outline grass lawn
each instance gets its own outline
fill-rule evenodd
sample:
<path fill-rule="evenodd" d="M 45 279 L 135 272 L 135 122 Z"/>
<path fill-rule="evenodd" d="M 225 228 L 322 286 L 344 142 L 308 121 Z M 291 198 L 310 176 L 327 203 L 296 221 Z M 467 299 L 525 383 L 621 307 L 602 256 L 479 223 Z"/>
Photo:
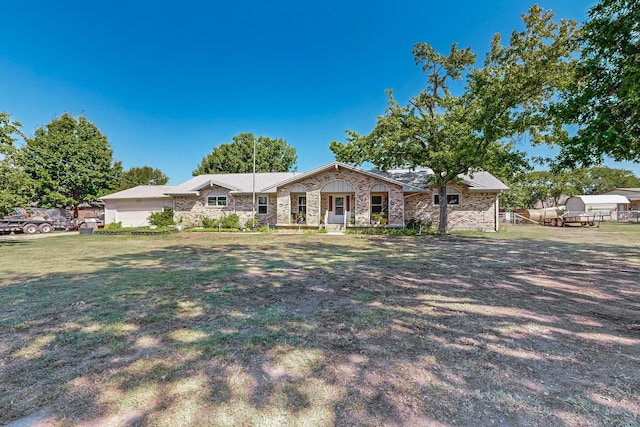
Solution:
<path fill-rule="evenodd" d="M 40 425 L 267 426 L 640 426 L 640 224 L 605 224 L 598 228 L 504 227 L 499 233 L 389 238 L 384 236 L 185 233 L 156 236 L 55 236 L 38 239 L 0 238 L 0 426 L 27 418 Z"/>

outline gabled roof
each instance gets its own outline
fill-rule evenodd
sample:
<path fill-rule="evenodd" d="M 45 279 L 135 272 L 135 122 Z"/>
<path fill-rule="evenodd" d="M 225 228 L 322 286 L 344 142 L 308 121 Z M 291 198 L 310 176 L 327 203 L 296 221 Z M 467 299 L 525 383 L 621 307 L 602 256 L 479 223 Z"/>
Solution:
<path fill-rule="evenodd" d="M 104 200 L 129 199 L 146 199 L 165 198 L 169 198 L 168 193 L 178 186 L 158 185 L 141 185 L 104 196 L 99 199 Z"/>
<path fill-rule="evenodd" d="M 629 200 L 626 196 L 620 195 L 605 194 L 603 195 L 579 195 L 571 197 L 581 199 L 584 204 L 594 205 L 599 204 L 630 204 Z"/>
<path fill-rule="evenodd" d="M 388 176 L 396 180 L 412 187 L 417 188 L 421 191 L 428 190 L 430 177 L 434 174 L 432 170 L 428 168 L 413 170 L 401 169 L 403 170 L 375 171 L 374 173 L 384 176 Z M 481 171 L 468 175 L 458 175 L 463 184 L 467 185 L 470 191 L 481 192 L 485 191 L 492 192 L 509 190 L 509 187 L 507 186 L 488 172 Z"/>
<path fill-rule="evenodd" d="M 635 201 L 640 200 L 640 188 L 617 188 L 613 190 L 612 190 L 602 193 L 603 194 L 614 194 L 623 195 L 627 197 L 630 201 Z"/>
<path fill-rule="evenodd" d="M 168 194 L 174 195 L 187 194 L 197 194 L 198 191 L 211 185 L 218 186 L 226 189 L 233 193 L 253 193 L 254 174 L 250 173 L 240 173 L 238 174 L 209 174 L 196 176 L 174 188 Z M 261 193 L 275 192 L 275 189 L 269 192 L 268 188 L 281 181 L 300 175 L 300 173 L 294 172 L 277 172 L 273 173 L 255 173 L 255 191 Z"/>
<path fill-rule="evenodd" d="M 211 185 L 227 189 L 231 194 L 251 194 L 254 190 L 254 178 L 255 180 L 255 192 L 260 193 L 275 193 L 277 188 L 334 168 L 342 168 L 354 171 L 390 183 L 401 186 L 404 192 L 420 192 L 430 190 L 428 183 L 433 171 L 427 168 L 415 170 L 368 171 L 337 161 L 335 161 L 305 173 L 292 172 L 256 173 L 222 174 L 209 174 L 196 176 L 179 185 L 170 185 L 156 186 L 146 185 L 136 187 L 102 197 L 102 200 L 128 199 L 168 198 L 172 196 L 183 195 L 198 195 L 199 191 Z M 507 186 L 487 172 L 477 172 L 472 175 L 459 175 L 463 183 L 468 186 L 469 190 L 478 192 L 487 191 L 492 192 L 509 190 Z"/>
<path fill-rule="evenodd" d="M 406 183 L 396 180 L 392 177 L 381 175 L 373 171 L 368 171 L 337 161 L 335 161 L 310 171 L 295 176 L 280 182 L 274 183 L 273 187 L 266 187 L 265 190 L 274 191 L 278 187 L 295 182 L 314 175 L 335 168 L 343 168 L 367 175 L 393 184 L 402 186 L 404 191 L 419 191 L 419 188 L 416 188 Z"/>

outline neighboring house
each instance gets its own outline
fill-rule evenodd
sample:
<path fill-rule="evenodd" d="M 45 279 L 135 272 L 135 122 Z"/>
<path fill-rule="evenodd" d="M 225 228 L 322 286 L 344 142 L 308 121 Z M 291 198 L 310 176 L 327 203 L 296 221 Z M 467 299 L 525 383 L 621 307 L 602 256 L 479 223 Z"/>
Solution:
<path fill-rule="evenodd" d="M 630 203 L 626 196 L 616 195 L 606 194 L 608 195 L 581 195 L 570 197 L 566 202 L 566 211 L 569 216 L 584 213 L 596 215 L 611 215 L 612 220 L 622 220 L 627 219 L 625 215 L 618 215 L 621 213 L 626 213 L 629 209 Z"/>
<path fill-rule="evenodd" d="M 197 176 L 182 184 L 174 186 L 140 186 L 103 197 L 106 223 L 122 222 L 123 226 L 139 226 L 145 224 L 150 213 L 168 206 L 174 209 L 176 221 L 185 225 L 198 225 L 203 217 L 219 217 L 228 213 L 237 213 L 244 224 L 255 214 L 261 223 L 282 227 L 318 227 L 324 224 L 350 224 L 356 226 L 368 226 L 377 221 L 392 227 L 403 227 L 411 220 L 433 220 L 436 225 L 440 214 L 437 190 L 427 184 L 431 171 L 427 169 L 416 170 L 368 171 L 338 162 L 333 162 L 305 173 L 218 174 Z M 447 202 L 449 206 L 448 224 L 450 229 L 471 229 L 494 231 L 498 229 L 498 195 L 509 188 L 487 172 L 479 172 L 471 176 L 460 176 L 460 183 L 447 187 Z"/>
<path fill-rule="evenodd" d="M 621 195 L 627 197 L 630 203 L 630 210 L 636 211 L 640 211 L 640 188 L 617 188 L 607 192 L 601 193 L 607 195 Z"/>

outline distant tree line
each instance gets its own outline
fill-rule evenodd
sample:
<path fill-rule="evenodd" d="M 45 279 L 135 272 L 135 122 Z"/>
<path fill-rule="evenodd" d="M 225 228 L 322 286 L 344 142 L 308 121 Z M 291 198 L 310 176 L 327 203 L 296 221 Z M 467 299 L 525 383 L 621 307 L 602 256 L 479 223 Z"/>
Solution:
<path fill-rule="evenodd" d="M 546 207 L 552 207 L 559 206 L 562 198 L 566 196 L 600 194 L 618 188 L 640 188 L 640 179 L 630 170 L 610 168 L 605 166 L 595 166 L 587 168 L 579 168 L 555 171 L 551 170 L 522 172 L 512 179 L 511 190 L 501 195 L 501 207 L 508 209 L 529 209 L 537 206 Z"/>

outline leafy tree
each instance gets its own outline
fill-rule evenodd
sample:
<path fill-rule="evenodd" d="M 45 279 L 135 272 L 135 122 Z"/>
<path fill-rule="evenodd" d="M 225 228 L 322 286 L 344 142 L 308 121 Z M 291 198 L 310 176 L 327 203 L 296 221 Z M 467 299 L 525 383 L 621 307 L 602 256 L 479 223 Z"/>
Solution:
<path fill-rule="evenodd" d="M 14 145 L 17 136 L 24 136 L 21 131 L 21 123 L 17 121 L 12 121 L 10 115 L 4 112 L 0 112 L 0 216 L 3 216 L 10 212 L 13 207 L 20 206 L 26 206 L 32 198 L 35 184 L 23 170 L 15 164 L 14 159 L 16 148 Z"/>
<path fill-rule="evenodd" d="M 612 190 L 616 188 L 640 188 L 640 178 L 636 177 L 634 173 L 630 170 L 610 168 L 605 166 L 596 166 L 586 169 L 579 169 L 580 174 L 577 177 L 575 184 L 579 194 L 598 194 Z"/>
<path fill-rule="evenodd" d="M 589 11 L 589 20 L 584 26 L 581 33 L 583 48 L 577 71 L 577 78 L 565 95 L 564 104 L 559 110 L 561 120 L 578 125 L 577 133 L 561 145 L 559 160 L 560 166 L 590 165 L 601 162 L 606 155 L 618 160 L 640 161 L 640 0 L 602 0 Z"/>
<path fill-rule="evenodd" d="M 232 138 L 232 142 L 221 144 L 203 158 L 201 163 L 193 172 L 193 176 L 204 174 L 223 173 L 249 173 L 253 171 L 254 142 L 256 149 L 256 172 L 279 172 L 294 171 L 296 168 L 297 156 L 295 148 L 291 146 L 283 139 L 273 139 L 261 136 L 257 138 L 251 133 L 242 133 Z"/>
<path fill-rule="evenodd" d="M 152 168 L 148 166 L 141 167 L 133 167 L 119 175 L 119 184 L 116 191 L 120 191 L 140 185 L 163 185 L 167 183 L 169 179 L 161 170 Z"/>
<path fill-rule="evenodd" d="M 6 157 L 0 160 L 0 217 L 9 213 L 13 207 L 25 207 L 32 200 L 36 183 L 20 168 L 14 165 L 11 157 Z"/>
<path fill-rule="evenodd" d="M 446 186 L 459 180 L 458 175 L 484 169 L 489 171 L 500 163 L 500 159 L 514 159 L 513 140 L 528 132 L 533 143 L 553 143 L 565 138 L 565 133 L 559 120 L 548 120 L 549 103 L 569 82 L 573 74 L 573 64 L 570 58 L 575 49 L 574 36 L 576 24 L 571 22 L 554 23 L 551 11 L 544 12 L 537 6 L 533 6 L 523 18 L 526 27 L 525 31 L 512 33 L 509 45 L 503 47 L 499 34 L 494 37 L 483 67 L 471 68 L 477 58 L 469 48 L 459 49 L 454 42 L 448 55 L 439 54 L 429 44 L 417 43 L 413 51 L 416 62 L 427 75 L 427 88 L 411 99 L 406 107 L 399 105 L 389 90 L 389 103 L 385 115 L 379 117 L 376 126 L 370 134 L 362 136 L 352 131 L 347 131 L 347 143 L 332 142 L 329 146 L 339 160 L 354 164 L 370 162 L 379 168 L 427 166 L 434 171 L 430 184 L 437 188 L 440 200 L 446 200 Z M 445 233 L 447 228 L 447 204 L 441 203 L 440 207 L 438 233 Z M 450 89 L 452 81 L 465 79 L 467 84 L 460 96 L 453 95 Z"/>
<path fill-rule="evenodd" d="M 74 206 L 83 201 L 93 201 L 102 188 L 114 188 L 117 169 L 117 165 L 112 162 L 112 150 L 107 139 L 93 123 L 83 116 L 75 118 L 66 112 L 45 126 L 37 129 L 33 138 L 26 138 L 26 143 L 16 158 L 27 174 L 38 183 L 36 197 L 39 205 L 43 207 L 53 207 Z"/>
<path fill-rule="evenodd" d="M 22 125 L 20 122 L 11 120 L 11 116 L 5 112 L 0 112 L 0 154 L 10 154 L 15 148 L 13 144 L 16 140 L 15 136 L 23 136 L 21 129 Z"/>
<path fill-rule="evenodd" d="M 524 196 L 522 208 L 534 208 L 539 202 L 542 208 L 559 206 L 560 199 L 564 196 L 572 196 L 580 193 L 578 186 L 582 176 L 581 171 L 534 171 L 523 174 L 517 187 L 521 189 Z"/>
<path fill-rule="evenodd" d="M 538 202 L 544 207 L 558 206 L 561 197 L 582 194 L 599 194 L 617 188 L 631 188 L 640 187 L 640 178 L 636 177 L 632 171 L 601 166 L 582 168 L 560 171 L 554 170 L 535 171 L 519 174 L 511 185 L 511 191 L 507 194 L 505 206 L 512 208 L 533 208 Z"/>

